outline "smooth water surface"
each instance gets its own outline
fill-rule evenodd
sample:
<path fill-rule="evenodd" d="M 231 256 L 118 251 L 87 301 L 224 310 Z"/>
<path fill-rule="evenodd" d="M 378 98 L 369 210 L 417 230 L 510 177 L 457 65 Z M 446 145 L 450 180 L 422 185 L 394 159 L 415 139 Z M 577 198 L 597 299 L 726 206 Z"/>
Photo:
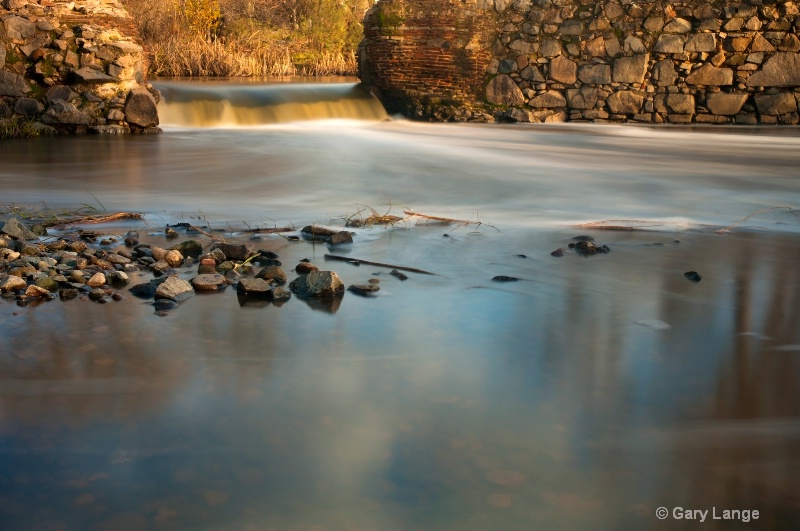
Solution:
<path fill-rule="evenodd" d="M 369 299 L 348 293 L 333 306 L 293 299 L 282 306 L 239 301 L 233 290 L 190 298 L 164 318 L 134 297 L 104 305 L 78 300 L 24 306 L 0 301 L 0 530 L 267 530 L 796 529 L 800 524 L 797 478 L 800 473 L 800 220 L 800 134 L 794 129 L 683 129 L 624 126 L 469 126 L 340 121 L 228 129 L 169 127 L 157 137 L 51 139 L 0 143 L 0 204 L 66 206 L 101 203 L 107 210 L 146 211 L 146 222 L 110 227 L 111 232 L 138 228 L 152 244 L 167 245 L 162 226 L 177 221 L 208 224 L 221 236 L 278 252 L 289 273 L 301 257 L 338 273 L 347 285 L 380 279 L 381 292 Z M 329 248 L 266 234 L 255 240 L 237 229 L 341 222 L 366 206 L 403 217 L 403 209 L 482 223 L 466 225 L 401 222 L 394 226 L 355 229 L 355 243 L 334 253 L 436 272 L 400 281 L 383 268 L 324 260 Z M 658 508 L 759 510 L 752 521 L 656 519 Z M 611 247 L 609 255 L 550 257 L 581 233 Z M 645 231 L 595 231 L 576 224 L 609 220 L 606 225 L 649 228 Z M 492 282 L 495 275 L 516 276 L 519 282 Z M 687 281 L 686 271 L 699 271 L 702 282 Z"/>

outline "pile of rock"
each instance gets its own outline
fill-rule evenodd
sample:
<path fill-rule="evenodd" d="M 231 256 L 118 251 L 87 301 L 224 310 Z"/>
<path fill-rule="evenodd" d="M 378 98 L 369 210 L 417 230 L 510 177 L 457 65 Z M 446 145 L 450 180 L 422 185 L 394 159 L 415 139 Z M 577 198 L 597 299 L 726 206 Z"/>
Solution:
<path fill-rule="evenodd" d="M 3 0 L 0 10 L 0 120 L 24 119 L 34 122 L 41 133 L 95 133 L 157 132 L 158 118 L 156 109 L 158 94 L 146 81 L 147 60 L 142 48 L 137 39 L 135 25 L 121 4 L 114 0 L 82 0 L 67 2 L 55 0 Z"/>

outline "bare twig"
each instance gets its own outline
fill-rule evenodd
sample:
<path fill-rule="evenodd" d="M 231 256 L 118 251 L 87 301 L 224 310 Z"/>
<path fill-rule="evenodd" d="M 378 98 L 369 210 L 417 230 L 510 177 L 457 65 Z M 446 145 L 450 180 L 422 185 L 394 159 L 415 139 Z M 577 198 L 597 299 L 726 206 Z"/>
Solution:
<path fill-rule="evenodd" d="M 498 228 L 492 225 L 478 221 L 462 220 L 437 216 L 422 214 L 409 210 L 404 210 L 404 212 L 408 217 L 404 219 L 410 219 L 415 217 L 430 221 L 449 224 L 472 225 L 476 225 L 476 227 L 483 225 L 493 228 L 499 232 Z"/>
<path fill-rule="evenodd" d="M 421 269 L 404 266 L 401 266 L 366 260 L 358 259 L 344 256 L 325 254 L 325 259 L 335 260 L 374 266 L 392 269 L 407 271 L 421 274 L 438 276 L 438 274 L 427 271 Z"/>
<path fill-rule="evenodd" d="M 46 222 L 43 225 L 47 227 L 61 227 L 74 224 L 97 224 L 129 219 L 143 219 L 143 215 L 136 213 L 131 213 L 121 212 L 116 214 L 97 216 L 85 216 L 63 220 L 58 219 Z"/>
<path fill-rule="evenodd" d="M 790 211 L 793 211 L 792 207 L 784 206 L 778 206 L 776 207 L 767 207 L 750 214 L 728 226 L 721 229 L 714 231 L 717 233 L 724 233 L 728 232 L 740 224 L 748 220 L 753 217 L 772 210 L 781 209 L 785 209 Z"/>

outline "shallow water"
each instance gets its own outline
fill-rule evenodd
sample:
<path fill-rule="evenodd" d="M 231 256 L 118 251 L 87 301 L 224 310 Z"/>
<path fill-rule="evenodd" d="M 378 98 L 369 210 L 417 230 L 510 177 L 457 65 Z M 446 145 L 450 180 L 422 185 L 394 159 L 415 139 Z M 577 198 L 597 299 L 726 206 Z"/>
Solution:
<path fill-rule="evenodd" d="M 241 303 L 233 291 L 192 297 L 164 318 L 133 296 L 105 306 L 78 300 L 25 306 L 0 301 L 0 529 L 166 529 L 482 530 L 487 529 L 734 529 L 738 522 L 657 520 L 655 508 L 759 510 L 759 519 L 737 525 L 747 529 L 794 529 L 800 525 L 796 478 L 800 470 L 800 249 L 796 213 L 785 208 L 766 211 L 721 234 L 714 232 L 766 207 L 800 207 L 800 136 L 796 129 L 683 129 L 622 126 L 466 126 L 395 123 L 317 122 L 230 130 L 169 127 L 156 137 L 56 139 L 0 143 L 0 204 L 102 205 L 108 210 L 147 211 L 146 222 L 113 226 L 109 230 L 140 229 L 150 241 L 167 245 L 159 232 L 166 222 L 208 223 L 227 237 L 277 251 L 288 270 L 302 257 L 338 272 L 347 285 L 380 279 L 379 295 L 368 299 L 348 293 L 334 307 L 319 307 L 294 298 L 283 305 Z M 391 227 L 356 228 L 355 244 L 335 253 L 429 270 L 402 282 L 382 268 L 324 260 L 330 248 L 264 234 L 258 241 L 228 228 L 331 222 L 366 206 L 400 215 L 404 209 L 484 223 L 465 226 L 404 222 Z M 589 234 L 612 249 L 608 256 L 549 256 L 579 234 Z M 598 231 L 574 225 L 602 220 L 649 231 Z M 495 274 L 519 277 L 518 283 L 493 283 Z M 691 269 L 703 275 L 698 284 L 683 277 Z"/>

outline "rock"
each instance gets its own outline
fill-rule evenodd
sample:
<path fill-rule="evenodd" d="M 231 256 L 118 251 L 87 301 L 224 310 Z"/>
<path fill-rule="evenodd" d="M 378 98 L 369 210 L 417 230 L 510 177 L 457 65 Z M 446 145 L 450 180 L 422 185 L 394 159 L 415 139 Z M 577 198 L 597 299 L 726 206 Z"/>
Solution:
<path fill-rule="evenodd" d="M 673 61 L 669 59 L 664 59 L 655 63 L 651 71 L 651 83 L 661 87 L 666 86 L 673 86 L 676 82 L 678 78 L 678 74 L 675 68 Z"/>
<path fill-rule="evenodd" d="M 203 252 L 202 244 L 195 240 L 186 240 L 171 247 L 170 250 L 175 250 L 180 252 L 184 256 L 195 258 L 199 257 Z"/>
<path fill-rule="evenodd" d="M 184 258 L 180 252 L 176 250 L 168 250 L 164 258 L 164 259 L 170 267 L 175 268 L 179 267 L 183 264 Z"/>
<path fill-rule="evenodd" d="M 486 90 L 486 98 L 489 103 L 500 105 L 521 105 L 525 103 L 525 98 L 519 87 L 512 78 L 505 74 L 501 74 L 492 79 L 488 84 Z"/>
<path fill-rule="evenodd" d="M 162 312 L 166 312 L 175 308 L 179 305 L 176 301 L 169 299 L 158 299 L 152 303 L 156 313 Z"/>
<path fill-rule="evenodd" d="M 113 83 L 118 81 L 114 78 L 97 69 L 88 66 L 83 67 L 72 72 L 73 81 L 77 83 L 95 84 L 108 83 Z"/>
<path fill-rule="evenodd" d="M 309 262 L 299 262 L 295 268 L 296 273 L 301 274 L 306 274 L 312 271 L 319 271 L 318 267 L 313 264 Z"/>
<path fill-rule="evenodd" d="M 758 94 L 754 96 L 754 100 L 760 114 L 765 115 L 777 116 L 782 114 L 798 112 L 798 103 L 794 94 L 788 93 L 781 93 L 772 95 Z"/>
<path fill-rule="evenodd" d="M 48 107 L 42 119 L 45 123 L 56 124 L 87 125 L 94 125 L 97 121 L 95 117 L 88 113 L 81 111 L 74 105 L 62 100 L 54 100 Z"/>
<path fill-rule="evenodd" d="M 554 90 L 550 90 L 530 100 L 528 105 L 533 108 L 560 108 L 566 106 L 566 100 L 560 92 Z"/>
<path fill-rule="evenodd" d="M 281 287 L 276 287 L 273 291 L 273 302 L 277 304 L 281 304 L 289 300 L 292 296 L 291 292 Z"/>
<path fill-rule="evenodd" d="M 31 91 L 30 87 L 23 77 L 11 72 L 0 70 L 0 96 L 4 96 L 19 97 L 23 96 Z"/>
<path fill-rule="evenodd" d="M 284 285 L 287 281 L 287 277 L 284 271 L 280 267 L 274 266 L 267 266 L 257 273 L 255 277 L 259 279 L 262 279 L 271 284 Z"/>
<path fill-rule="evenodd" d="M 641 108 L 644 101 L 644 96 L 631 91 L 621 91 L 613 93 L 606 101 L 609 111 L 615 114 L 631 114 L 638 113 Z"/>
<path fill-rule="evenodd" d="M 717 86 L 727 86 L 733 84 L 733 70 L 729 68 L 718 68 L 709 63 L 707 63 L 695 70 L 686 77 L 686 83 L 690 85 Z"/>
<path fill-rule="evenodd" d="M 230 260 L 245 261 L 252 254 L 250 249 L 243 244 L 223 243 L 216 243 L 215 248 L 220 250 L 224 255 L 226 260 Z"/>
<path fill-rule="evenodd" d="M 34 285 L 46 290 L 49 292 L 54 292 L 58 291 L 59 287 L 59 283 L 50 277 L 41 277 L 35 281 Z"/>
<path fill-rule="evenodd" d="M 190 283 L 182 279 L 175 275 L 170 275 L 164 282 L 160 284 L 156 290 L 155 297 L 157 299 L 168 299 L 179 302 L 188 298 L 194 294 L 194 291 Z"/>
<path fill-rule="evenodd" d="M 106 291 L 100 288 L 94 288 L 89 292 L 89 296 L 90 300 L 96 301 L 100 301 L 104 299 L 106 295 Z"/>
<path fill-rule="evenodd" d="M 510 276 L 503 275 L 499 275 L 492 278 L 492 281 L 499 282 L 515 282 L 520 280 L 519 278 Z"/>
<path fill-rule="evenodd" d="M 605 245 L 599 246 L 590 241 L 579 241 L 576 243 L 570 243 L 569 247 L 575 250 L 575 252 L 584 256 L 589 256 L 597 254 L 606 254 L 610 252 L 609 247 Z"/>
<path fill-rule="evenodd" d="M 29 285 L 24 293 L 25 297 L 39 299 L 49 299 L 53 297 L 51 293 L 48 289 L 41 287 L 35 284 Z"/>
<path fill-rule="evenodd" d="M 693 95 L 687 94 L 664 94 L 655 98 L 655 112 L 666 113 L 691 114 L 695 114 L 695 100 Z"/>
<path fill-rule="evenodd" d="M 347 290 L 359 295 L 366 296 L 373 295 L 380 290 L 379 286 L 375 284 L 354 284 L 349 286 L 348 286 Z"/>
<path fill-rule="evenodd" d="M 206 292 L 211 291 L 215 292 L 227 285 L 226 279 L 223 275 L 216 273 L 212 274 L 202 274 L 198 275 L 191 280 L 191 284 L 196 291 L 204 291 Z"/>
<path fill-rule="evenodd" d="M 686 41 L 686 37 L 676 34 L 661 34 L 653 47 L 653 51 L 657 53 L 670 54 L 676 54 L 683 53 Z"/>
<path fill-rule="evenodd" d="M 689 36 L 684 48 L 686 52 L 712 52 L 716 51 L 716 36 L 712 33 L 696 33 Z"/>
<path fill-rule="evenodd" d="M 692 28 L 692 24 L 688 20 L 680 18 L 674 18 L 664 26 L 663 31 L 665 33 L 683 34 L 690 32 Z"/>
<path fill-rule="evenodd" d="M 566 253 L 565 249 L 561 248 L 558 248 L 550 253 L 551 256 L 556 257 L 563 257 Z"/>
<path fill-rule="evenodd" d="M 271 298 L 273 290 L 269 283 L 262 279 L 254 278 L 248 278 L 244 279 L 241 279 L 237 285 L 237 291 L 250 296 L 256 296 L 266 298 Z"/>
<path fill-rule="evenodd" d="M 401 272 L 396 269 L 393 269 L 389 274 L 397 278 L 402 281 L 408 280 L 408 276 Z"/>
<path fill-rule="evenodd" d="M 290 283 L 289 287 L 293 292 L 302 297 L 310 297 L 328 299 L 342 295 L 344 291 L 344 285 L 336 273 L 331 271 L 313 271 L 305 275 L 301 275 Z"/>
<path fill-rule="evenodd" d="M 33 232 L 29 230 L 15 217 L 10 217 L 5 223 L 0 230 L 0 232 L 4 233 L 18 240 L 30 240 L 38 238 Z"/>
<path fill-rule="evenodd" d="M 577 80 L 577 64 L 573 61 L 563 56 L 559 56 L 552 59 L 550 63 L 550 69 L 549 78 L 550 80 L 565 84 L 574 84 Z"/>
<path fill-rule="evenodd" d="M 27 282 L 23 279 L 17 276 L 11 275 L 0 281 L 0 289 L 3 293 L 7 293 L 22 290 L 27 288 Z"/>
<path fill-rule="evenodd" d="M 685 273 L 684 272 L 684 277 L 688 280 L 695 283 L 700 282 L 702 278 L 700 274 L 695 271 L 689 271 Z"/>
<path fill-rule="evenodd" d="M 91 277 L 86 283 L 89 286 L 95 288 L 100 287 L 107 284 L 107 280 L 105 274 L 98 272 Z"/>
<path fill-rule="evenodd" d="M 596 105 L 600 98 L 598 89 L 586 86 L 583 86 L 578 89 L 566 89 L 566 99 L 570 109 L 595 109 Z"/>
<path fill-rule="evenodd" d="M 45 98 L 47 102 L 52 103 L 57 100 L 60 100 L 66 102 L 70 102 L 78 97 L 78 95 L 68 87 L 64 85 L 58 85 L 51 87 L 47 90 Z"/>
<path fill-rule="evenodd" d="M 143 128 L 154 127 L 159 124 L 156 102 L 150 92 L 143 88 L 135 88 L 129 94 L 124 109 L 126 119 L 129 124 L 133 124 Z"/>
<path fill-rule="evenodd" d="M 106 274 L 107 281 L 110 285 L 114 287 L 123 287 L 127 285 L 130 281 L 129 277 L 125 272 L 121 271 L 111 271 Z"/>
<path fill-rule="evenodd" d="M 352 243 L 353 241 L 352 233 L 345 231 L 340 231 L 331 236 L 330 241 L 330 245 L 338 245 L 348 243 Z"/>
<path fill-rule="evenodd" d="M 167 239 L 174 239 L 179 237 L 179 234 L 174 229 L 170 227 L 166 227 L 165 231 L 165 235 Z"/>
<path fill-rule="evenodd" d="M 79 293 L 78 289 L 72 288 L 65 288 L 60 290 L 59 291 L 59 298 L 64 301 L 73 299 L 77 297 Z"/>
<path fill-rule="evenodd" d="M 606 64 L 588 64 L 581 67 L 578 72 L 578 78 L 582 83 L 595 84 L 609 84 L 612 80 L 612 73 L 611 66 Z"/>
<path fill-rule="evenodd" d="M 27 116 L 35 116 L 44 111 L 44 106 L 37 100 L 30 98 L 23 97 L 16 100 L 14 107 L 14 111 L 15 113 Z"/>
<path fill-rule="evenodd" d="M 3 20 L 5 27 L 5 32 L 8 38 L 14 40 L 26 40 L 34 35 L 36 31 L 36 26 L 34 22 L 20 16 L 12 15 Z"/>
<path fill-rule="evenodd" d="M 649 54 L 637 54 L 629 57 L 619 57 L 614 62 L 612 78 L 613 82 L 626 83 L 634 83 L 638 84 L 643 83 L 649 60 Z"/>
<path fill-rule="evenodd" d="M 708 94 L 706 98 L 706 106 L 711 113 L 717 115 L 737 115 L 742 108 L 748 97 L 748 93 L 739 93 L 741 94 L 720 92 Z"/>

